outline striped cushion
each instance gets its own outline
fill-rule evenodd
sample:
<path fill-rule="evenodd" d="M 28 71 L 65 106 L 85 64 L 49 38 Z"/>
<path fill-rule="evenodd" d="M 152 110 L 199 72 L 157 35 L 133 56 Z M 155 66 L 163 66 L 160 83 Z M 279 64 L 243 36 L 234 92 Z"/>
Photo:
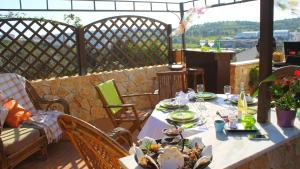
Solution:
<path fill-rule="evenodd" d="M 4 73 L 0 74 L 0 90 L 6 100 L 11 98 L 15 100 L 26 110 L 35 113 L 36 111 L 30 99 L 29 98 L 25 89 L 25 85 L 26 79 L 23 77 L 14 73 Z"/>

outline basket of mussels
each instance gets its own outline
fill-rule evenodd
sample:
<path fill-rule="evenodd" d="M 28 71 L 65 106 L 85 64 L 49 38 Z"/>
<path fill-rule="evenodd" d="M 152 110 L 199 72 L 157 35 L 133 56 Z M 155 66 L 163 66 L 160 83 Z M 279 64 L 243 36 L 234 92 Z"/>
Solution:
<path fill-rule="evenodd" d="M 165 137 L 161 139 L 156 140 L 148 137 L 144 137 L 144 138 L 138 141 L 138 143 L 133 145 L 130 149 L 129 153 L 134 155 L 135 159 L 140 166 L 146 169 L 203 169 L 211 163 L 212 159 L 212 146 L 206 146 L 202 143 L 202 139 L 199 137 L 195 137 L 191 139 L 182 139 L 178 137 Z"/>

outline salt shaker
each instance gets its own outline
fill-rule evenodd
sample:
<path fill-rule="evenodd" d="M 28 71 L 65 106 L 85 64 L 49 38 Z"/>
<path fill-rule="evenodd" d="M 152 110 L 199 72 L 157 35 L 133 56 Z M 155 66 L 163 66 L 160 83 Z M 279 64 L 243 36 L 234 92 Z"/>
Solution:
<path fill-rule="evenodd" d="M 237 124 L 238 120 L 236 114 L 233 112 L 231 112 L 228 114 L 229 128 L 236 129 L 237 128 Z"/>

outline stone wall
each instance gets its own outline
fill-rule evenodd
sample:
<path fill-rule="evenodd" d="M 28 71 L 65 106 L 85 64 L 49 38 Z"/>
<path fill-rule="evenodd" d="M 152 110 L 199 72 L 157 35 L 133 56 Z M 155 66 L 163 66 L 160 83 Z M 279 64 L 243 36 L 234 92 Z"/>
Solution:
<path fill-rule="evenodd" d="M 258 66 L 259 62 L 259 60 L 257 59 L 255 60 L 246 61 L 240 62 L 234 62 L 230 64 L 230 84 L 232 87 L 232 93 L 239 93 L 240 91 L 240 86 L 241 82 L 244 82 L 245 88 L 245 90 L 249 92 L 249 87 L 248 82 L 249 84 L 249 73 L 252 67 Z"/>
<path fill-rule="evenodd" d="M 63 98 L 67 100 L 70 106 L 70 110 L 71 114 L 82 119 L 87 121 L 91 121 L 99 118 L 103 118 L 107 117 L 105 111 L 102 107 L 101 102 L 98 97 L 95 85 L 110 79 L 115 79 L 116 83 L 121 94 L 142 93 L 148 92 L 152 92 L 158 87 L 155 83 L 154 77 L 156 77 L 156 72 L 168 70 L 167 65 L 162 65 L 160 66 L 155 66 L 132 69 L 127 69 L 118 71 L 104 72 L 93 74 L 89 74 L 85 76 L 75 76 L 51 79 L 33 81 L 31 82 L 34 87 L 37 91 L 41 97 L 47 98 L 49 99 L 59 97 Z M 134 102 L 138 108 L 146 108 L 151 107 L 146 97 L 133 100 L 129 100 L 128 103 Z"/>
<path fill-rule="evenodd" d="M 165 64 L 161 66 L 155 66 L 132 69 L 128 69 L 116 71 L 96 73 L 94 74 L 89 74 L 85 76 L 75 76 L 42 80 L 32 81 L 32 84 L 40 95 L 41 96 L 49 99 L 59 97 L 66 99 L 70 105 L 70 110 L 73 115 L 88 121 L 107 117 L 107 116 L 102 106 L 95 89 L 95 85 L 110 79 L 115 79 L 116 82 L 121 94 L 152 92 L 157 88 L 157 83 L 154 79 L 156 76 L 156 72 L 169 70 Z M 231 63 L 230 70 L 230 83 L 232 87 L 232 93 L 239 93 L 240 89 L 240 82 L 244 81 L 246 90 L 248 90 L 249 73 L 250 69 L 258 64 L 258 60 L 254 60 L 252 61 Z M 146 108 L 150 107 L 148 99 L 144 97 L 145 98 L 137 98 L 133 100 L 127 99 L 127 103 L 135 103 L 138 108 Z M 155 98 L 152 98 L 154 102 L 156 102 Z"/>

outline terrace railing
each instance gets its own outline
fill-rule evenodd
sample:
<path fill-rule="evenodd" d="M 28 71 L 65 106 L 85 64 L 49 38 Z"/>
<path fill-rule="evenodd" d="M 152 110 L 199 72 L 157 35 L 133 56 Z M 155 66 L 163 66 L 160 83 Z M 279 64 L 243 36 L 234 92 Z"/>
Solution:
<path fill-rule="evenodd" d="M 15 72 L 29 79 L 40 79 L 53 77 L 68 76 L 77 74 L 82 75 L 88 73 L 153 65 L 164 64 L 172 62 L 171 53 L 172 46 L 171 41 L 171 26 L 160 21 L 145 17 L 135 16 L 117 16 L 97 21 L 83 27 L 76 27 L 59 22 L 41 19 L 28 19 L 22 18 L 4 19 L 0 20 L 0 71 L 9 72 Z"/>

